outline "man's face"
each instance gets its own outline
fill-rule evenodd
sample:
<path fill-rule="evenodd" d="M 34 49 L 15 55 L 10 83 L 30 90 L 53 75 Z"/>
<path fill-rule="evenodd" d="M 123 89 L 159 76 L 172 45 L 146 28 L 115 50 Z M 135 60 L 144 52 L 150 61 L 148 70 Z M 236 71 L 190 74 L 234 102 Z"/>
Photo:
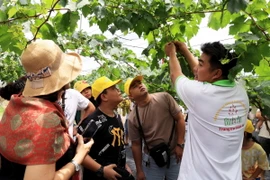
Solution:
<path fill-rule="evenodd" d="M 140 80 L 135 80 L 137 81 L 133 81 L 130 86 L 129 90 L 130 94 L 130 97 L 133 99 L 135 99 L 142 96 L 146 95 L 148 92 L 147 88 L 146 87 Z"/>
<path fill-rule="evenodd" d="M 115 84 L 114 86 L 112 86 L 106 89 L 106 93 L 105 96 L 107 100 L 108 101 L 113 102 L 120 103 L 123 99 L 122 95 L 120 91 L 116 86 Z"/>
<path fill-rule="evenodd" d="M 209 64 L 210 56 L 204 53 L 202 53 L 200 58 L 199 60 L 199 64 L 195 67 L 194 71 L 195 79 L 196 80 L 203 82 L 207 82 L 211 83 L 215 81 L 216 81 L 217 75 L 217 73 L 218 69 L 212 69 L 210 63 Z M 220 72 L 220 69 L 219 70 Z"/>

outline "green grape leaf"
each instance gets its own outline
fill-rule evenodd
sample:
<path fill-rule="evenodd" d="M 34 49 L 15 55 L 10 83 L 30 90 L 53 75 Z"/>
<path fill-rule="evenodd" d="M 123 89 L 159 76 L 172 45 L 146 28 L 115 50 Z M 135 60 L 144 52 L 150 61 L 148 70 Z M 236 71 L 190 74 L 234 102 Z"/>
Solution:
<path fill-rule="evenodd" d="M 237 18 L 232 22 L 232 24 L 229 29 L 229 34 L 232 35 L 233 35 L 244 32 L 249 32 L 250 30 L 250 29 L 252 22 L 251 20 L 247 20 L 246 22 L 246 18 L 243 16 L 241 16 Z"/>
<path fill-rule="evenodd" d="M 3 21 L 7 20 L 8 16 L 7 15 L 4 11 L 0 11 L 0 22 Z"/>
<path fill-rule="evenodd" d="M 233 13 L 240 12 L 238 11 L 244 10 L 246 9 L 248 2 L 245 0 L 228 0 L 228 2 L 227 7 L 230 12 Z"/>
<path fill-rule="evenodd" d="M 108 29 L 108 25 L 107 20 L 105 17 L 104 19 L 102 19 L 99 21 L 97 23 L 101 31 L 104 32 Z"/>
<path fill-rule="evenodd" d="M 230 12 L 226 11 L 222 11 L 224 12 L 216 12 L 211 14 L 209 18 L 208 25 L 210 27 L 215 30 L 219 30 L 218 29 L 226 27 L 230 22 L 230 18 L 231 16 Z"/>
<path fill-rule="evenodd" d="M 17 12 L 18 11 L 16 6 L 12 7 L 10 10 L 9 8 L 8 14 L 8 18 L 12 18 Z"/>
<path fill-rule="evenodd" d="M 68 4 L 68 0 L 60 0 L 59 3 L 60 5 L 64 7 Z"/>
<path fill-rule="evenodd" d="M 247 46 L 247 50 L 244 55 L 239 58 L 239 60 L 241 63 L 245 71 L 245 72 L 249 72 L 253 70 L 253 66 L 255 65 L 255 66 L 259 65 L 259 63 L 262 58 L 258 53 L 259 49 L 258 46 L 254 44 L 249 44 L 251 45 Z"/>
<path fill-rule="evenodd" d="M 260 61 L 259 66 L 256 66 L 255 69 L 256 74 L 257 74 L 261 77 L 262 77 L 266 80 L 270 80 L 270 69 L 269 62 L 266 60 L 264 59 Z"/>
<path fill-rule="evenodd" d="M 40 31 L 42 35 L 43 38 L 45 39 L 49 39 L 56 40 L 58 36 L 57 35 L 54 28 L 49 23 L 45 23 L 40 29 Z"/>
<path fill-rule="evenodd" d="M 92 9 L 88 6 L 84 6 L 82 9 L 82 13 L 84 17 L 86 17 L 90 14 L 92 13 L 91 10 Z"/>

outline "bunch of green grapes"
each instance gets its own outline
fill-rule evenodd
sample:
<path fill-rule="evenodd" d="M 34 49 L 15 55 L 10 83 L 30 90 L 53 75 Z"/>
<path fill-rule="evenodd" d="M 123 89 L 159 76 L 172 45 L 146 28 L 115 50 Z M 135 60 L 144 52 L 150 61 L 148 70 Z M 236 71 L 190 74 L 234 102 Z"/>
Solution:
<path fill-rule="evenodd" d="M 122 116 L 124 116 L 129 113 L 130 109 L 131 102 L 128 98 L 124 98 L 126 99 L 122 99 L 124 100 L 118 104 L 118 108 L 121 108 L 122 112 Z"/>

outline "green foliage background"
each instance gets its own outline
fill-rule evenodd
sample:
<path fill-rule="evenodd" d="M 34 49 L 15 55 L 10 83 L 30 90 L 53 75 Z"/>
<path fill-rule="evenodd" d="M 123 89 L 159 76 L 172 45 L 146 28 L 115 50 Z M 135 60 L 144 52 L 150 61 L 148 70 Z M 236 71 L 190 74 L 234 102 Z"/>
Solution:
<path fill-rule="evenodd" d="M 270 66 L 269 36 L 270 30 L 270 4 L 269 0 L 255 0 L 251 1 L 239 0 L 202 0 L 198 1 L 182 0 L 100 0 L 43 0 L 39 1 L 23 0 L 0 0 L 1 9 L 0 14 L 0 80 L 8 82 L 14 80 L 24 73 L 19 61 L 20 55 L 29 42 L 38 38 L 54 40 L 64 50 L 79 50 L 81 55 L 92 58 L 100 64 L 100 68 L 90 74 L 79 79 L 85 78 L 90 82 L 100 76 L 105 75 L 113 79 L 119 78 L 124 79 L 139 74 L 143 74 L 149 86 L 149 91 L 167 91 L 176 97 L 169 79 L 168 63 L 162 63 L 165 57 L 163 47 L 168 41 L 177 40 L 187 42 L 198 33 L 200 24 L 206 14 L 210 14 L 207 26 L 215 30 L 229 26 L 229 34 L 235 38 L 235 43 L 227 46 L 239 54 L 239 64 L 231 73 L 231 78 L 242 78 L 237 74 L 241 71 L 252 75 L 245 79 L 252 104 L 263 109 L 263 113 L 270 117 L 270 95 L 269 86 Z M 149 45 L 143 52 L 144 58 L 137 58 L 134 52 L 123 47 L 117 39 L 108 39 L 103 35 L 97 34 L 91 35 L 78 30 L 78 22 L 81 17 L 87 18 L 90 27 L 96 24 L 103 33 L 108 31 L 113 34 L 118 30 L 125 34 L 133 32 L 142 38 L 148 41 Z M 186 75 L 193 77 L 190 70 L 186 64 L 183 69 Z M 29 40 L 25 34 L 28 30 L 34 37 Z M 180 58 L 181 64 L 186 62 Z"/>

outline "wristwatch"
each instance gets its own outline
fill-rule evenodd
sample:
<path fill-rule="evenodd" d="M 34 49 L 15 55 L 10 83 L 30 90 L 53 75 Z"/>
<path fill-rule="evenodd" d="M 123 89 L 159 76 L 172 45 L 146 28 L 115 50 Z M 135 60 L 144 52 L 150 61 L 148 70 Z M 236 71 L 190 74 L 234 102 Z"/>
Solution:
<path fill-rule="evenodd" d="M 71 162 L 75 167 L 75 171 L 78 172 L 81 168 L 79 164 L 74 160 L 72 158 Z"/>
<path fill-rule="evenodd" d="M 177 143 L 177 146 L 181 147 L 183 149 L 185 144 L 183 143 L 181 144 Z"/>
<path fill-rule="evenodd" d="M 104 166 L 101 166 L 96 172 L 97 177 L 103 177 L 104 175 Z"/>

